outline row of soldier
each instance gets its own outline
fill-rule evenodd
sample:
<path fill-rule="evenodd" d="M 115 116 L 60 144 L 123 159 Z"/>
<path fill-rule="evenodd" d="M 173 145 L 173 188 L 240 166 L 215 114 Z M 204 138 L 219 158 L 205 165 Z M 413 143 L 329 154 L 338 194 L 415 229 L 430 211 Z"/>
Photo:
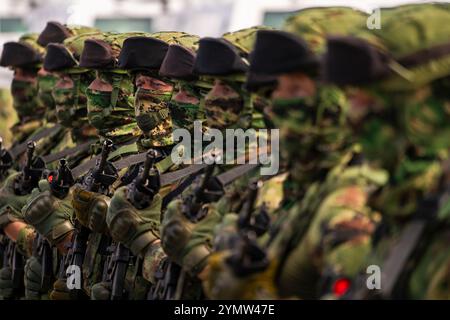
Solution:
<path fill-rule="evenodd" d="M 367 30 L 367 14 L 350 8 L 337 7 L 304 9 L 286 21 L 284 30 L 256 27 L 224 34 L 221 38 L 202 38 L 182 32 L 132 33 L 105 33 L 95 29 L 50 22 L 39 35 L 28 34 L 4 45 L 0 65 L 15 70 L 11 89 L 19 122 L 11 129 L 15 139 L 10 149 L 1 148 L 0 216 L 1 240 L 0 296 L 6 299 L 168 299 L 387 298 L 450 298 L 450 251 L 447 247 L 450 206 L 448 202 L 450 109 L 450 35 L 444 27 L 450 17 L 449 4 L 419 4 L 381 9 L 381 29 Z M 255 165 L 178 165 L 172 162 L 173 130 L 183 128 L 192 131 L 195 120 L 201 120 L 205 130 L 277 128 L 280 133 L 280 173 L 264 177 Z M 381 270 L 381 285 L 367 286 L 367 270 L 374 266 Z M 81 287 L 71 276 L 81 269 Z"/>

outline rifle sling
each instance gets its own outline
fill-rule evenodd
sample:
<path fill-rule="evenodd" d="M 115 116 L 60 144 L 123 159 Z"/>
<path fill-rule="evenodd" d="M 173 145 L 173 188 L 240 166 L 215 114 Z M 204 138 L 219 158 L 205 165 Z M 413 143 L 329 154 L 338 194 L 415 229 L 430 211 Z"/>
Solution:
<path fill-rule="evenodd" d="M 421 244 L 428 243 L 425 238 L 428 235 L 433 233 L 432 228 L 439 224 L 437 218 L 437 214 L 442 204 L 448 195 L 450 190 L 445 190 L 442 194 L 424 199 L 419 203 L 416 213 L 418 218 L 414 219 L 403 228 L 398 242 L 393 247 L 384 261 L 382 267 L 382 280 L 381 297 L 391 299 L 397 290 L 399 278 L 404 278 L 413 257 L 417 255 L 416 251 L 420 250 Z"/>
<path fill-rule="evenodd" d="M 215 178 L 219 183 L 222 188 L 229 184 L 258 166 L 253 164 L 244 164 L 227 171 L 219 175 Z M 199 173 L 200 173 L 203 168 L 200 170 L 196 171 L 193 173 L 175 189 L 170 192 L 165 196 L 163 200 L 162 207 L 165 208 L 168 204 L 168 203 L 179 195 L 188 187 L 189 187 Z M 177 173 L 177 171 L 172 173 Z M 180 180 L 179 178 L 175 180 Z"/>
<path fill-rule="evenodd" d="M 386 298 L 391 297 L 399 278 L 404 270 L 416 247 L 417 248 L 426 228 L 428 221 L 423 219 L 418 219 L 408 223 L 404 229 L 397 244 L 393 247 L 385 261 L 383 262 L 381 295 Z"/>
<path fill-rule="evenodd" d="M 76 146 L 72 148 L 67 148 L 59 152 L 53 153 L 42 157 L 43 161 L 47 164 L 49 164 L 57 160 L 61 159 L 78 152 L 83 152 L 89 150 L 90 146 L 93 142 L 94 141 L 89 141 L 82 144 Z"/>
<path fill-rule="evenodd" d="M 219 175 L 215 178 L 220 184 L 223 187 L 234 181 L 252 170 L 259 166 L 256 164 L 245 164 L 241 165 L 238 165 L 238 166 L 223 173 Z"/>
<path fill-rule="evenodd" d="M 169 203 L 175 198 L 181 194 L 186 188 L 190 186 L 195 179 L 202 171 L 201 170 L 196 173 L 191 175 L 186 179 L 175 189 L 169 192 L 163 199 L 162 204 L 162 208 L 166 208 Z"/>
<path fill-rule="evenodd" d="M 61 124 L 57 124 L 52 127 L 44 129 L 32 135 L 24 142 L 14 147 L 10 150 L 11 156 L 15 159 L 21 154 L 26 151 L 28 142 L 29 141 L 31 140 L 36 142 L 50 135 L 51 135 L 62 128 Z"/>
<path fill-rule="evenodd" d="M 94 166 L 95 166 L 97 159 L 100 159 L 101 157 L 102 156 L 98 155 L 72 169 L 72 174 L 75 180 L 79 178 L 84 174 L 91 168 Z"/>

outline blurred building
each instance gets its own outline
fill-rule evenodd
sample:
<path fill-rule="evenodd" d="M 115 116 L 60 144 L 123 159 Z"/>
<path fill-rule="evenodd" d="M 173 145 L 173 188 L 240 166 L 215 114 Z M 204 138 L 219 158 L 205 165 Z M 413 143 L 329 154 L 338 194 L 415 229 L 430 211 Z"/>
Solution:
<path fill-rule="evenodd" d="M 203 36 L 219 36 L 225 32 L 262 24 L 280 28 L 284 19 L 299 9 L 310 7 L 333 5 L 353 6 L 363 10 L 369 11 L 377 6 L 388 6 L 408 2 L 425 2 L 410 0 L 263 0 L 3 0 L 0 9 L 0 46 L 7 41 L 16 40 L 23 32 L 40 32 L 44 27 L 47 21 L 54 20 L 71 24 L 80 24 L 98 27 L 103 30 L 123 32 L 130 31 L 141 31 L 180 30 Z M 8 86 L 11 78 L 11 73 L 1 67 L 0 72 L 0 88 Z"/>

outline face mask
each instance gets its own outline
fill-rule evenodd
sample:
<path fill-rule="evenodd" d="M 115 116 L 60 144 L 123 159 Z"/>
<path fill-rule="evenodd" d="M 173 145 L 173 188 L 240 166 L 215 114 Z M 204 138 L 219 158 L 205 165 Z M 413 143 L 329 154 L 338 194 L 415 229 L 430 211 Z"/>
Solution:
<path fill-rule="evenodd" d="M 275 127 L 280 129 L 280 140 L 286 153 L 282 157 L 286 159 L 295 159 L 300 162 L 309 163 L 319 159 L 324 159 L 331 153 L 337 152 L 345 143 L 348 133 L 346 129 L 341 125 L 341 116 L 340 107 L 328 102 L 322 106 L 321 100 L 312 98 L 298 98 L 288 99 L 274 99 L 271 111 L 272 117 Z"/>
<path fill-rule="evenodd" d="M 46 109 L 39 108 L 37 99 L 38 95 L 38 87 L 37 82 L 33 82 L 13 79 L 11 86 L 11 90 L 13 98 L 13 104 L 15 109 L 18 114 L 19 118 L 30 117 L 34 117 L 38 115 L 42 115 Z"/>
<path fill-rule="evenodd" d="M 193 129 L 193 122 L 198 119 L 199 104 L 183 103 L 175 101 L 169 101 L 169 107 L 170 111 L 173 122 L 174 128 L 184 128 L 188 130 Z"/>
<path fill-rule="evenodd" d="M 134 103 L 137 124 L 147 137 L 152 135 L 152 131 L 158 128 L 172 129 L 172 122 L 169 109 L 169 103 L 172 93 L 146 89 L 139 87 L 136 92 L 135 97 L 135 105 Z"/>
<path fill-rule="evenodd" d="M 224 96 L 215 96 L 210 93 L 205 97 L 204 106 L 206 122 L 209 127 L 214 128 L 221 130 L 235 125 L 239 122 L 241 114 L 244 108 L 244 100 L 241 94 L 228 97 Z"/>
<path fill-rule="evenodd" d="M 133 98 L 132 94 L 128 94 L 131 83 L 128 78 L 119 77 L 107 83 L 112 83 L 112 89 L 109 91 L 101 91 L 88 88 L 86 90 L 86 94 L 88 101 L 87 106 L 89 123 L 99 130 L 110 130 L 134 122 L 132 112 Z"/>
<path fill-rule="evenodd" d="M 55 86 L 57 79 L 54 75 L 50 75 L 40 76 L 39 74 L 38 79 L 38 88 L 39 86 L 38 95 L 38 103 L 43 106 L 43 108 L 47 109 L 47 112 L 54 110 L 55 106 L 55 102 L 52 96 L 52 90 Z"/>
<path fill-rule="evenodd" d="M 87 100 L 85 95 L 84 95 L 81 82 L 84 81 L 89 81 L 85 79 L 81 79 L 78 75 L 71 76 L 72 85 L 62 87 L 57 84 L 52 91 L 52 95 L 56 105 L 56 115 L 59 123 L 66 127 L 73 128 L 79 127 L 86 122 L 87 110 Z"/>

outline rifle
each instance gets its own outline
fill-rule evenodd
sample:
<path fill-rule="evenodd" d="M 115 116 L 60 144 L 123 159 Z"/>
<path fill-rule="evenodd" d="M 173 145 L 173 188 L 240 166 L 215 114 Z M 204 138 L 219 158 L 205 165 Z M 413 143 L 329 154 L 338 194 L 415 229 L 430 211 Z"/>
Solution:
<path fill-rule="evenodd" d="M 130 202 L 136 209 L 143 209 L 149 206 L 151 203 L 155 194 L 159 191 L 161 183 L 160 184 L 159 172 L 153 167 L 158 154 L 153 150 L 149 150 L 146 155 L 146 159 L 141 174 L 129 185 L 127 195 Z M 124 296 L 124 285 L 127 269 L 132 256 L 131 251 L 121 243 L 116 243 L 113 254 L 109 261 L 108 272 L 111 283 L 111 300 L 121 300 Z"/>
<path fill-rule="evenodd" d="M 68 193 L 70 189 L 74 184 L 75 182 L 70 169 L 68 168 L 66 159 L 60 159 L 59 164 L 58 170 L 56 172 L 49 175 L 48 180 L 50 181 L 51 191 L 54 196 L 62 200 Z"/>
<path fill-rule="evenodd" d="M 17 179 L 14 182 L 14 193 L 17 195 L 26 195 L 30 193 L 33 188 L 37 187 L 39 181 L 45 168 L 45 164 L 40 157 L 34 159 L 34 152 L 37 144 L 33 141 L 29 141 L 27 144 L 27 156 L 26 163 Z M 19 296 L 23 290 L 24 286 L 24 270 L 25 258 L 19 252 L 15 244 L 11 240 L 8 245 L 4 259 L 5 261 L 5 265 L 9 265 L 12 271 L 13 289 L 14 295 Z"/>
<path fill-rule="evenodd" d="M 13 296 L 14 297 L 18 298 L 22 296 L 24 291 L 24 268 L 25 260 L 23 256 L 18 252 L 16 245 L 13 241 L 9 240 L 8 244 L 4 258 L 4 265 L 10 265 L 12 270 Z"/>
<path fill-rule="evenodd" d="M 267 208 L 265 203 L 262 204 L 257 213 L 253 215 L 254 210 L 258 194 L 263 182 L 262 180 L 254 180 L 249 183 L 249 194 L 246 201 L 243 205 L 239 215 L 238 224 L 238 228 L 242 231 L 246 230 L 254 232 L 258 238 L 268 230 L 270 223 L 270 218 L 268 213 Z"/>
<path fill-rule="evenodd" d="M 181 267 L 167 259 L 166 257 L 158 267 L 158 269 L 155 273 L 155 277 L 157 280 L 155 285 L 151 287 L 147 297 L 148 300 L 168 300 L 172 299 L 175 295 L 179 278 L 181 273 Z"/>
<path fill-rule="evenodd" d="M 3 140 L 0 136 L 0 177 L 2 177 L 3 178 L 6 172 L 12 167 L 13 163 L 13 159 L 11 155 L 7 150 L 3 148 Z"/>
<path fill-rule="evenodd" d="M 117 243 L 113 254 L 110 260 L 111 266 L 110 272 L 111 276 L 111 300 L 122 300 L 124 297 L 124 285 L 129 262 L 131 258 L 131 251 L 121 243 Z"/>
<path fill-rule="evenodd" d="M 262 185 L 262 180 L 252 180 L 249 184 L 249 195 L 240 212 L 238 220 L 238 227 L 240 239 L 240 244 L 238 247 L 236 252 L 226 259 L 226 263 L 230 266 L 234 273 L 239 277 L 244 276 L 264 270 L 269 264 L 266 253 L 257 243 L 256 238 L 264 232 L 264 229 L 267 230 L 268 224 L 265 228 L 261 228 L 252 216 L 259 190 Z M 268 215 L 264 205 L 258 215 Z M 262 231 L 262 233 L 257 233 Z"/>
<path fill-rule="evenodd" d="M 253 170 L 257 165 L 246 164 L 238 166 L 225 172 L 213 177 L 213 172 L 216 166 L 213 164 L 207 166 L 202 180 L 199 186 L 195 189 L 193 193 L 184 198 L 181 210 L 186 217 L 193 222 L 198 222 L 207 214 L 206 210 L 202 210 L 203 204 L 218 201 L 224 192 L 224 187 L 238 178 Z M 180 295 L 177 285 L 178 280 L 182 272 L 180 267 L 170 260 L 166 260 L 160 265 L 156 275 L 157 283 L 151 289 L 148 295 L 148 300 L 171 299 L 175 298 L 175 294 Z M 251 199 L 256 200 L 256 195 Z"/>
<path fill-rule="evenodd" d="M 139 209 L 143 209 L 149 206 L 151 203 L 155 194 L 159 192 L 161 184 L 158 170 L 154 166 L 156 158 L 156 152 L 153 150 L 149 150 L 147 153 L 146 158 L 143 169 L 141 175 L 136 178 L 129 186 L 127 195 L 129 200 L 135 208 Z"/>
<path fill-rule="evenodd" d="M 116 169 L 112 163 L 107 160 L 110 152 L 112 151 L 113 144 L 111 140 L 106 139 L 103 144 L 100 159 L 97 159 L 95 167 L 89 171 L 83 179 L 82 185 L 85 190 L 104 194 L 108 194 L 109 188 L 114 182 L 118 178 L 118 174 Z"/>
<path fill-rule="evenodd" d="M 82 182 L 82 187 L 86 190 L 93 192 L 97 192 L 105 194 L 108 194 L 110 185 L 116 180 L 118 176 L 117 171 L 111 163 L 107 160 L 112 148 L 113 144 L 111 140 L 106 140 L 103 145 L 100 159 L 97 159 L 96 166 L 87 173 Z M 70 265 L 77 266 L 81 271 L 83 263 L 88 240 L 91 231 L 86 227 L 83 226 L 76 220 L 76 230 L 73 243 L 66 258 Z M 75 289 L 71 290 L 71 294 L 74 298 L 83 297 L 85 296 L 82 290 Z M 66 267 L 69 264 L 63 263 Z M 82 279 L 80 283 L 84 283 Z"/>
<path fill-rule="evenodd" d="M 218 200 L 223 194 L 223 190 L 216 182 L 212 177 L 215 167 L 213 163 L 206 168 L 205 173 L 201 182 L 199 186 L 195 189 L 193 193 L 189 195 L 183 200 L 182 209 L 183 214 L 192 222 L 198 222 L 205 216 L 207 212 L 202 209 L 203 204 L 213 202 Z"/>
<path fill-rule="evenodd" d="M 43 158 L 38 157 L 34 158 L 34 154 L 36 146 L 36 143 L 33 141 L 29 141 L 27 145 L 27 156 L 26 163 L 22 170 L 21 174 L 19 175 L 14 184 L 14 191 L 16 195 L 26 195 L 30 193 L 33 188 L 37 187 L 39 181 L 45 168 L 45 164 L 42 159 Z"/>
<path fill-rule="evenodd" d="M 37 257 L 40 262 L 42 267 L 41 282 L 41 287 L 44 291 L 48 291 L 51 287 L 53 283 L 54 276 L 53 271 L 53 253 L 50 245 L 46 239 L 42 235 L 38 234 L 37 235 L 34 240 L 33 247 L 33 256 Z"/>
<path fill-rule="evenodd" d="M 8 238 L 2 233 L 4 232 L 0 232 L 0 268 L 3 268 L 5 265 L 4 261 L 8 244 L 7 240 Z"/>

